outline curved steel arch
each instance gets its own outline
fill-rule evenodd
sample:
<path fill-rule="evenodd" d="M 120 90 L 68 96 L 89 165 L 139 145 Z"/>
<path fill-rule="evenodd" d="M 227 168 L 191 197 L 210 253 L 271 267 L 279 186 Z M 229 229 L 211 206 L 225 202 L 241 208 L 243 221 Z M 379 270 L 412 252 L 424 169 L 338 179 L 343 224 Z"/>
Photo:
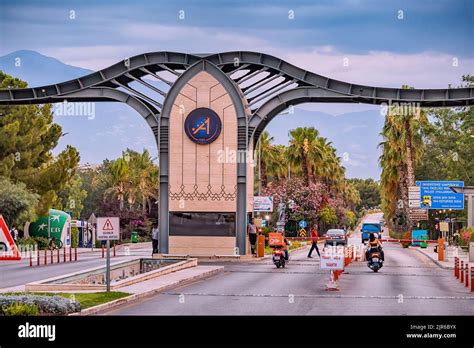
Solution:
<path fill-rule="evenodd" d="M 474 105 L 474 87 L 446 89 L 402 89 L 377 87 L 350 83 L 333 79 L 304 70 L 276 57 L 263 53 L 244 51 L 236 51 L 211 54 L 189 54 L 173 52 L 155 52 L 138 55 L 121 61 L 109 67 L 82 77 L 68 81 L 46 86 L 20 89 L 0 89 L 0 105 L 56 103 L 67 100 L 78 101 L 112 101 L 126 103 L 139 112 L 145 119 L 154 133 L 160 151 L 160 207 L 168 209 L 168 197 L 163 199 L 168 190 L 168 141 L 169 133 L 167 116 L 171 108 L 168 101 L 180 90 L 179 86 L 200 67 L 209 70 L 214 77 L 225 86 L 238 109 L 238 150 L 247 150 L 252 140 L 255 144 L 266 125 L 281 111 L 289 106 L 307 102 L 333 102 L 379 104 L 386 103 L 416 103 L 421 107 L 444 107 Z M 238 245 L 241 251 L 245 251 L 245 233 L 241 236 L 239 232 L 245 222 L 246 202 L 246 165 L 239 164 L 237 169 L 238 175 L 238 213 Z M 129 85 L 135 82 L 164 98 L 162 102 L 141 92 Z M 168 90 L 150 83 L 144 76 L 151 76 L 160 81 Z M 167 234 L 165 243 L 160 243 L 161 252 L 167 252 Z M 173 75 L 175 82 L 161 76 L 163 72 Z M 162 231 L 168 230 L 167 221 Z"/>

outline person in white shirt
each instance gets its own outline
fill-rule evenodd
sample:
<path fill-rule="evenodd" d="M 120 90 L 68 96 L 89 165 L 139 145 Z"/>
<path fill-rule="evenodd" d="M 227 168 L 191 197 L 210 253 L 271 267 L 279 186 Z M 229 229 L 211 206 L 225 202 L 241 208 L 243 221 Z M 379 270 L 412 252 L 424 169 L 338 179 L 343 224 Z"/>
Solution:
<path fill-rule="evenodd" d="M 152 226 L 152 246 L 153 250 L 152 252 L 153 254 L 158 253 L 158 243 L 159 233 L 158 222 L 154 222 Z"/>

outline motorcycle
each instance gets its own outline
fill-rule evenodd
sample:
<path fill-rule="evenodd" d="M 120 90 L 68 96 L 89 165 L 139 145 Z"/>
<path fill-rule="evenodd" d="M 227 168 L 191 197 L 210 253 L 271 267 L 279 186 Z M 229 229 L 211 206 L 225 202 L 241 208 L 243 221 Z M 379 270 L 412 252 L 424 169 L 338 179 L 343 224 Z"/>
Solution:
<path fill-rule="evenodd" d="M 277 268 L 285 268 L 285 265 L 288 260 L 288 257 L 282 247 L 273 247 L 272 259 Z"/>
<path fill-rule="evenodd" d="M 377 248 L 373 248 L 369 250 L 368 255 L 367 262 L 367 266 L 375 272 L 378 272 L 379 269 L 382 268 L 383 264 L 383 260 L 382 259 L 380 250 Z"/>

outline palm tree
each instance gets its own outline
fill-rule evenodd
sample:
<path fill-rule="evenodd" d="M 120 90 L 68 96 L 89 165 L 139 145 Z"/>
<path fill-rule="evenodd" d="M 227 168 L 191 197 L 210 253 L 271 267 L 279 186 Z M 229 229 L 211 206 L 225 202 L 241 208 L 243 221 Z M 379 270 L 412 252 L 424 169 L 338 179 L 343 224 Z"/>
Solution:
<path fill-rule="evenodd" d="M 261 135 L 258 141 L 257 146 L 258 151 L 257 155 L 259 174 L 256 178 L 260 180 L 261 186 L 266 187 L 268 183 L 269 179 L 269 175 L 275 174 L 272 171 L 276 172 L 280 169 L 277 167 L 281 166 L 278 149 L 273 143 L 274 138 L 270 136 L 268 132 L 266 131 L 261 134 Z"/>
<path fill-rule="evenodd" d="M 112 194 L 116 196 L 119 202 L 119 209 L 123 210 L 124 206 L 125 194 L 127 189 L 127 185 L 129 181 L 129 174 L 130 170 L 128 161 L 122 157 L 116 160 L 111 164 L 107 180 L 110 183 L 111 187 L 105 192 L 105 196 Z"/>
<path fill-rule="evenodd" d="M 313 127 L 300 127 L 289 131 L 290 140 L 287 152 L 288 161 L 293 165 L 301 168 L 303 179 L 307 186 L 309 182 L 314 181 L 313 169 L 317 162 L 321 163 L 324 158 L 324 150 L 318 140 L 318 131 Z"/>
<path fill-rule="evenodd" d="M 383 152 L 379 159 L 382 170 L 381 179 L 381 189 L 382 207 L 390 220 L 397 216 L 402 217 L 402 222 L 397 226 L 393 226 L 395 230 L 405 230 L 409 228 L 408 219 L 409 214 L 408 197 L 408 186 L 415 186 L 415 167 L 417 162 L 421 157 L 423 149 L 423 143 L 420 131 L 421 127 L 427 123 L 427 118 L 425 113 L 419 111 L 415 113 L 400 113 L 389 111 L 387 114 L 383 129 L 381 134 L 385 140 L 378 145 L 383 148 Z"/>

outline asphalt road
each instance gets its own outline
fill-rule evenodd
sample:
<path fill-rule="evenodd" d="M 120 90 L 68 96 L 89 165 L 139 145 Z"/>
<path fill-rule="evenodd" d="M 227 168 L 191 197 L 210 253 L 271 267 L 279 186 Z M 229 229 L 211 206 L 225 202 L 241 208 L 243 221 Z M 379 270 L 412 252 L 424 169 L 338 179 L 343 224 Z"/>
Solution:
<path fill-rule="evenodd" d="M 307 249 L 293 253 L 289 263 L 285 269 L 277 269 L 270 260 L 248 263 L 220 263 L 225 266 L 224 272 L 212 277 L 162 293 L 102 314 L 119 315 L 273 315 L 281 314 L 296 315 L 474 315 L 474 294 L 454 279 L 450 271 L 441 268 L 427 257 L 412 248 L 404 249 L 398 244 L 384 244 L 386 262 L 378 274 L 370 270 L 364 262 L 352 263 L 338 281 L 340 291 L 325 291 L 329 276 L 328 271 L 319 270 L 319 261 L 317 255 L 312 259 L 307 259 Z M 350 242 L 360 244 L 360 237 L 357 233 Z"/>
<path fill-rule="evenodd" d="M 53 253 L 54 264 L 50 264 L 50 253 L 47 254 L 47 265 L 43 265 L 44 259 L 43 252 L 40 252 L 40 266 L 36 266 L 35 259 L 33 261 L 33 267 L 29 267 L 29 258 L 24 258 L 20 261 L 0 261 L 0 289 L 24 285 L 27 283 L 44 279 L 100 266 L 105 266 L 106 259 L 101 257 L 101 250 L 96 248 L 94 253 L 88 252 L 78 254 L 78 262 L 69 262 L 63 263 L 63 254 L 59 255 L 61 263 L 57 264 L 57 255 Z M 139 257 L 147 257 L 151 256 L 151 249 L 135 250 L 132 249 L 128 255 L 124 255 L 123 251 L 117 252 L 117 257 L 112 257 L 112 250 L 111 253 L 111 264 Z M 69 260 L 69 254 L 66 259 Z"/>

